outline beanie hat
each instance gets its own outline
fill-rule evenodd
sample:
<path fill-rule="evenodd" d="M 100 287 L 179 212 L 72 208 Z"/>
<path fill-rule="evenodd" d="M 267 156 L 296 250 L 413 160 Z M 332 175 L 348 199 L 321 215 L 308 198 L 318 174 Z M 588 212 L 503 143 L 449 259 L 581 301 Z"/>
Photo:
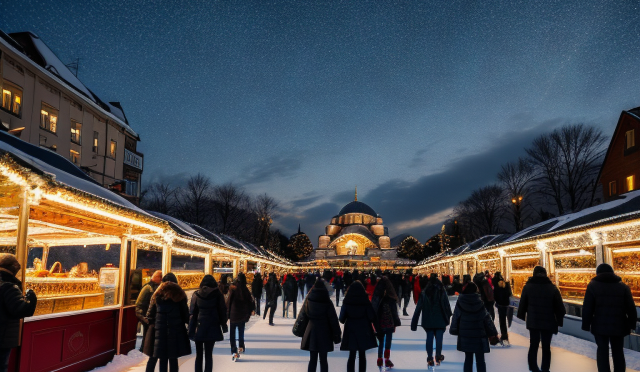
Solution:
<path fill-rule="evenodd" d="M 547 272 L 545 268 L 541 266 L 536 266 L 533 271 L 533 276 L 547 276 Z"/>
<path fill-rule="evenodd" d="M 18 272 L 20 270 L 21 266 L 15 256 L 15 255 L 8 253 L 0 253 L 0 268 L 4 269 L 11 273 L 15 276 Z"/>
<path fill-rule="evenodd" d="M 162 278 L 162 282 L 168 282 L 166 281 L 172 282 L 176 284 L 178 284 L 177 277 L 172 273 L 168 273 Z"/>
<path fill-rule="evenodd" d="M 478 292 L 478 288 L 476 284 L 472 282 L 469 282 L 465 287 L 462 292 L 462 294 L 473 294 Z"/>
<path fill-rule="evenodd" d="M 596 274 L 607 273 L 614 273 L 614 271 L 612 267 L 609 264 L 603 263 L 599 265 L 598 266 L 596 270 Z"/>

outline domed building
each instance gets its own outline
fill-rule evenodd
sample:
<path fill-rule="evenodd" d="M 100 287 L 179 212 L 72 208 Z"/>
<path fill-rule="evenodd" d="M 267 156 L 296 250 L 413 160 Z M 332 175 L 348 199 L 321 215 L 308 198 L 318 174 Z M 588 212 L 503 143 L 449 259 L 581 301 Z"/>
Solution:
<path fill-rule="evenodd" d="M 397 259 L 396 250 L 391 247 L 391 243 L 387 228 L 383 224 L 383 220 L 369 205 L 357 200 L 357 191 L 356 189 L 355 200 L 344 206 L 336 216 L 332 217 L 330 224 L 326 226 L 325 234 L 320 236 L 315 254 L 315 260 L 348 260 L 369 261 L 392 260 Z"/>

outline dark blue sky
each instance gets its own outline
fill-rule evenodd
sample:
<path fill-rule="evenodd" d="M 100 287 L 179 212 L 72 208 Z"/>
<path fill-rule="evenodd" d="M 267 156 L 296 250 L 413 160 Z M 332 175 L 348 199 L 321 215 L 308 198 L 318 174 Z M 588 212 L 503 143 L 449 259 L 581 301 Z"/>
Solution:
<path fill-rule="evenodd" d="M 583 122 L 599 126 L 610 135 L 622 110 L 640 106 L 640 6 L 638 1 L 301 1 L 0 1 L 0 29 L 9 32 L 30 30 L 40 36 L 64 61 L 81 58 L 80 79 L 104 100 L 121 101 L 133 128 L 140 133 L 145 160 L 144 180 L 169 179 L 177 181 L 201 171 L 218 183 L 233 181 L 255 194 L 265 192 L 277 198 L 283 207 L 275 225 L 292 234 L 300 222 L 313 241 L 341 206 L 353 198 L 353 188 L 357 183 L 360 199 L 373 207 L 385 220 L 392 236 L 408 231 L 423 241 L 436 231 L 452 207 L 477 187 L 493 181 L 501 163 L 516 158 L 535 135 L 562 124 Z"/>

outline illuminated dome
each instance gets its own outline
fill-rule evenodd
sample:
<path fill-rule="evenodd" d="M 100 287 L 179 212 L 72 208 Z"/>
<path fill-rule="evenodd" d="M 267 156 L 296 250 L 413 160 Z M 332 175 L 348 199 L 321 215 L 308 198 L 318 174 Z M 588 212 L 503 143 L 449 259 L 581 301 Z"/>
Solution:
<path fill-rule="evenodd" d="M 366 214 L 377 218 L 377 214 L 371 207 L 364 203 L 360 202 L 356 200 L 351 202 L 346 205 L 340 210 L 339 215 L 340 216 L 353 213 Z"/>

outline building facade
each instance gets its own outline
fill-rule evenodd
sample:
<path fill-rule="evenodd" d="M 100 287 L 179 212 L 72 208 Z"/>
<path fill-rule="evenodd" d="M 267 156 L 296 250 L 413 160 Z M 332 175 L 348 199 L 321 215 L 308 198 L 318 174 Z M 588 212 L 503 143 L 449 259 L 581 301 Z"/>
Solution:
<path fill-rule="evenodd" d="M 636 134 L 640 134 L 640 106 L 631 110 L 622 112 L 613 135 L 602 166 L 599 177 L 599 181 L 602 186 L 604 201 L 608 201 L 630 191 L 636 190 L 638 187 L 637 182 L 640 175 L 640 154 L 639 147 L 636 143 Z"/>
<path fill-rule="evenodd" d="M 105 187 L 110 188 L 137 204 L 139 200 L 144 156 L 136 150 L 140 137 L 130 126 L 119 102 L 104 102 L 79 80 L 65 64 L 61 62 L 39 37 L 29 32 L 6 34 L 0 31 L 0 89 L 2 93 L 0 112 L 0 129 L 7 131 L 26 141 L 64 156 Z"/>

